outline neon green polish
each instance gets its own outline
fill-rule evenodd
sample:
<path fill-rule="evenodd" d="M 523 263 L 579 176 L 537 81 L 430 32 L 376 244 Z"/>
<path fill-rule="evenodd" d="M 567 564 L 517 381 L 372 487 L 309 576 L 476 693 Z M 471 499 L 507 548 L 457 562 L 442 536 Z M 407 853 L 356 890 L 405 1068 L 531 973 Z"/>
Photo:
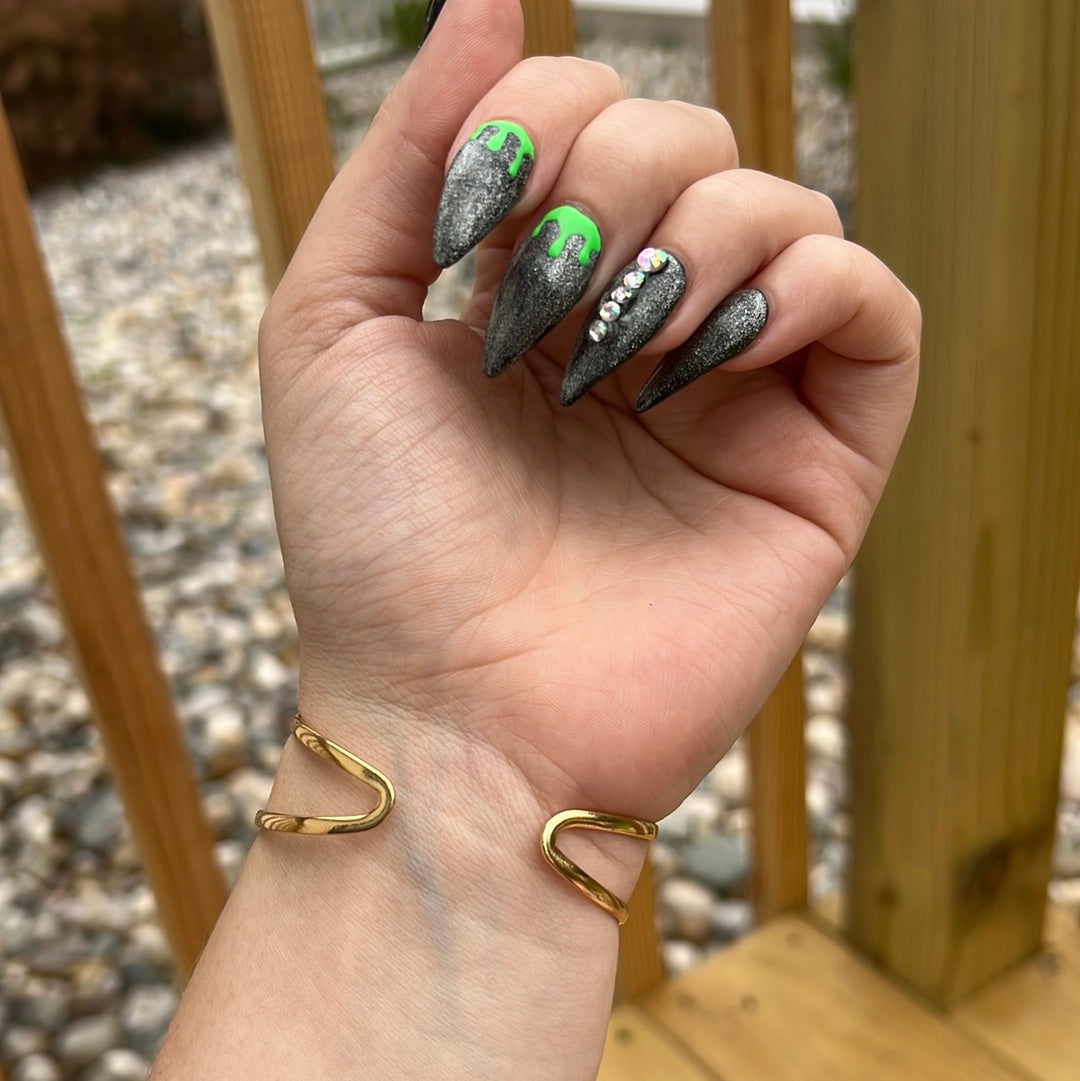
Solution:
<path fill-rule="evenodd" d="M 516 124 L 506 121 L 490 121 L 481 125 L 472 136 L 470 141 L 478 140 L 485 131 L 493 127 L 497 131 L 485 144 L 491 152 L 497 154 L 503 149 L 508 135 L 512 134 L 519 140 L 515 157 L 508 170 L 510 177 L 516 177 L 526 156 L 535 160 L 534 148 L 530 138 L 523 128 Z"/>
<path fill-rule="evenodd" d="M 578 262 L 585 267 L 593 254 L 599 255 L 602 247 L 602 240 L 597 226 L 592 220 L 576 208 L 569 206 L 562 206 L 548 212 L 533 231 L 532 237 L 538 236 L 547 222 L 556 221 L 559 230 L 555 240 L 548 250 L 548 256 L 553 259 L 560 257 L 571 237 L 575 235 L 582 237 L 584 244 L 578 256 Z"/>

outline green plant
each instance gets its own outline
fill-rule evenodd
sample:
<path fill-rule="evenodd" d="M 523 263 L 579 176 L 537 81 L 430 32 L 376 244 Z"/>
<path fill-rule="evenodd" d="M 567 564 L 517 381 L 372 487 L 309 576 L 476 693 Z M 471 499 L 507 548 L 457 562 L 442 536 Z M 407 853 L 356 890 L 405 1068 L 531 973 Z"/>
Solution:
<path fill-rule="evenodd" d="M 395 0 L 391 5 L 380 13 L 379 21 L 383 36 L 403 49 L 416 49 L 420 46 L 427 5 L 425 0 Z"/>
<path fill-rule="evenodd" d="M 853 20 L 850 13 L 838 22 L 818 22 L 813 24 L 814 41 L 817 50 L 822 58 L 827 81 L 843 94 L 850 97 L 852 84 L 852 34 Z"/>

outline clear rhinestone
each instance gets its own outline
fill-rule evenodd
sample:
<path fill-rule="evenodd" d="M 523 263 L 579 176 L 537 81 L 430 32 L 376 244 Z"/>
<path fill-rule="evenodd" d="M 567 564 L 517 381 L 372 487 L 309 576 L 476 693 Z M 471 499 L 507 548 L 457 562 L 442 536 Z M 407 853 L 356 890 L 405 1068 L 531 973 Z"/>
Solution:
<path fill-rule="evenodd" d="M 611 323 L 617 320 L 621 313 L 621 306 L 613 301 L 609 301 L 600 306 L 599 312 L 600 319 L 607 323 Z"/>
<path fill-rule="evenodd" d="M 648 272 L 657 268 L 653 266 L 653 260 L 657 253 L 656 249 L 650 247 L 643 250 L 638 256 L 636 262 L 641 271 Z"/>
<path fill-rule="evenodd" d="M 633 292 L 641 288 L 646 279 L 646 275 L 642 271 L 636 270 L 627 274 L 623 280 L 623 285 Z"/>
<path fill-rule="evenodd" d="M 609 325 L 603 321 L 597 320 L 590 325 L 588 333 L 591 340 L 598 343 L 604 340 L 608 334 L 609 330 Z"/>
<path fill-rule="evenodd" d="M 614 289 L 611 295 L 612 300 L 621 305 L 625 305 L 632 301 L 635 295 L 633 291 L 622 284 Z"/>

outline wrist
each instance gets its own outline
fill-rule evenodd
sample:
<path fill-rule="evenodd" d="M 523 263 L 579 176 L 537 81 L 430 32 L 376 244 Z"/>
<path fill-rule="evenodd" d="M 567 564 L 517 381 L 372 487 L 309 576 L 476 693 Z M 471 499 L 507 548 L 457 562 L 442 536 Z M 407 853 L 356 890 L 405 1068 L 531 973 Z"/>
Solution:
<path fill-rule="evenodd" d="M 203 1008 L 185 1027 L 205 1037 L 207 1026 L 259 1026 L 261 1039 L 244 1041 L 258 1060 L 236 1060 L 233 1074 L 214 1073 L 222 1081 L 264 1075 L 266 1063 L 294 1057 L 311 1078 L 352 1075 L 362 1054 L 368 1076 L 513 1077 L 515 1081 L 586 1081 L 596 1075 L 611 999 L 618 943 L 616 922 L 544 863 L 538 841 L 546 819 L 563 808 L 550 803 L 505 755 L 485 741 L 379 703 L 358 706 L 308 691 L 300 699 L 306 721 L 385 773 L 398 789 L 396 807 L 380 825 L 365 833 L 320 837 L 260 833 L 204 962 L 212 973 L 216 958 L 250 955 L 249 970 L 233 976 L 228 996 L 196 995 Z M 269 802 L 269 809 L 300 814 L 362 813 L 375 801 L 364 785 L 289 738 Z M 627 838 L 583 834 L 565 835 L 565 851 L 619 896 L 628 897 L 644 858 L 646 845 Z M 190 1069 L 192 1049 L 175 1056 Z"/>

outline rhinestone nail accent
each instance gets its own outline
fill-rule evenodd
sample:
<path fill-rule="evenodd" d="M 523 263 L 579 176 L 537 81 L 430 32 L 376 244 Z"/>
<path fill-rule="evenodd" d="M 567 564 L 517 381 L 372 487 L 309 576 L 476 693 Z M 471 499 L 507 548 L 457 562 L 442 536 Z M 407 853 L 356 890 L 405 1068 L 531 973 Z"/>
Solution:
<path fill-rule="evenodd" d="M 667 265 L 670 256 L 665 251 L 649 247 L 645 249 L 637 256 L 635 263 L 639 269 L 628 272 L 622 279 L 622 284 L 616 286 L 601 303 L 597 311 L 598 319 L 590 324 L 588 331 L 589 338 L 596 343 L 602 342 L 617 329 L 618 320 L 624 315 L 637 294 L 650 276 L 659 272 Z"/>
<path fill-rule="evenodd" d="M 650 248 L 645 248 L 638 256 L 636 262 L 641 271 L 646 273 L 655 272 L 661 269 L 666 263 L 668 259 L 667 253 L 661 250 Z"/>

